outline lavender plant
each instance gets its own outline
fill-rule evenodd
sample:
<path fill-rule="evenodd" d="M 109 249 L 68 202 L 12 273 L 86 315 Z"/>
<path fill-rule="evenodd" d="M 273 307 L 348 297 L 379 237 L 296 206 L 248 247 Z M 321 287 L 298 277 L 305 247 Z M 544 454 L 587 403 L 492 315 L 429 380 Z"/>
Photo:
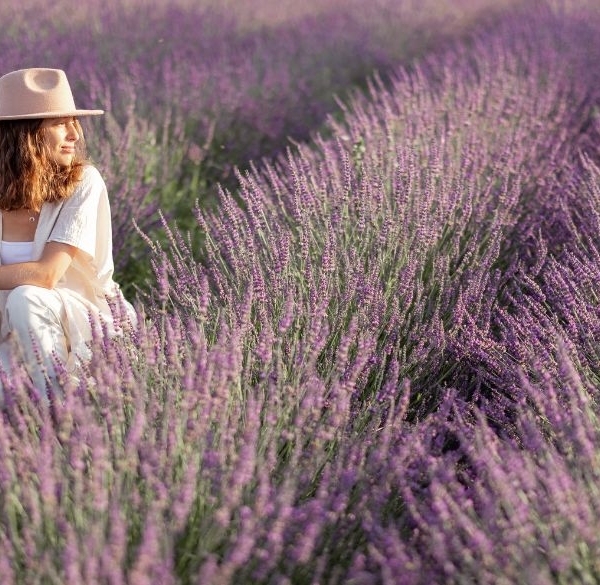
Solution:
<path fill-rule="evenodd" d="M 79 8 L 68 2 L 32 2 L 6 3 L 0 9 L 1 20 L 10 24 L 0 42 L 0 68 L 5 71 L 42 64 L 66 69 L 78 102 L 101 104 L 111 115 L 92 127 L 91 154 L 106 169 L 109 191 L 114 194 L 113 216 L 115 226 L 117 267 L 124 280 L 141 284 L 145 281 L 144 255 L 131 222 L 132 215 L 145 232 L 154 232 L 157 205 L 168 215 L 185 223 L 198 188 L 203 189 L 202 206 L 213 205 L 215 182 L 234 184 L 234 167 L 283 150 L 291 137 L 298 140 L 308 137 L 311 130 L 320 125 L 333 106 L 333 95 L 356 83 L 362 83 L 375 67 L 385 71 L 400 59 L 408 60 L 449 36 L 462 33 L 462 25 L 494 3 L 480 0 L 470 7 L 439 3 L 428 19 L 413 7 L 388 1 L 374 9 L 366 9 L 364 3 L 353 2 L 342 9 L 335 0 L 313 2 L 308 13 L 300 14 L 291 11 L 274 23 L 272 2 L 253 2 L 250 16 L 238 6 L 234 12 L 214 2 L 158 2 L 150 10 L 140 1 L 87 2 Z"/>
<path fill-rule="evenodd" d="M 171 244 L 166 253 L 157 250 L 162 290 L 168 290 L 175 305 L 194 316 L 206 298 L 195 293 L 209 285 L 215 292 L 215 306 L 245 307 L 249 287 L 253 290 L 252 308 L 257 338 L 267 319 L 275 332 L 291 298 L 295 313 L 304 317 L 298 332 L 310 331 L 310 316 L 326 314 L 331 325 L 322 360 L 331 358 L 343 333 L 353 326 L 377 337 L 380 372 L 391 362 L 402 364 L 402 374 L 434 387 L 441 384 L 456 367 L 483 356 L 481 342 L 493 328 L 492 315 L 515 264 L 508 261 L 514 234 L 521 230 L 526 202 L 540 196 L 540 183 L 569 158 L 593 109 L 589 87 L 573 81 L 561 61 L 569 58 L 573 73 L 587 66 L 575 48 L 570 56 L 563 53 L 561 36 L 548 26 L 532 33 L 527 26 L 519 32 L 512 20 L 505 29 L 472 40 L 483 56 L 476 66 L 469 65 L 470 56 L 457 50 L 411 74 L 402 71 L 391 90 L 374 86 L 369 100 L 357 98 L 343 126 L 333 122 L 334 140 L 316 139 L 316 149 L 300 148 L 295 155 L 239 176 L 241 205 L 225 190 L 218 212 L 197 210 L 198 227 L 206 236 L 206 259 L 201 265 L 191 260 L 193 252 L 183 236 L 170 232 Z M 534 33 L 540 45 L 527 47 Z M 428 76 L 438 76 L 432 91 Z M 582 37 L 584 31 L 577 29 L 568 33 Z M 375 395 L 380 384 L 373 379 Z"/>
<path fill-rule="evenodd" d="M 155 274 L 155 287 L 139 300 L 140 326 L 115 339 L 95 335 L 91 360 L 79 380 L 65 379 L 65 399 L 44 410 L 19 367 L 2 379 L 8 400 L 0 422 L 0 576 L 5 583 L 509 583 L 523 578 L 532 583 L 593 583 L 598 580 L 597 479 L 598 307 L 597 246 L 599 184 L 596 62 L 600 21 L 594 11 L 562 13 L 538 8 L 497 23 L 395 75 L 389 88 L 373 77 L 369 95 L 357 95 L 345 105 L 345 119 L 331 118 L 327 135 L 237 175 L 238 190 L 221 189 L 218 209 L 195 208 L 195 222 L 204 235 L 203 250 L 195 252 L 192 239 L 163 215 L 164 242 L 145 234 Z M 139 203 L 160 171 L 159 160 L 149 158 L 140 175 L 150 183 L 127 182 L 128 167 L 140 171 L 141 159 L 123 157 L 122 186 L 139 186 Z M 161 140 L 152 124 L 128 125 L 116 142 Z"/>

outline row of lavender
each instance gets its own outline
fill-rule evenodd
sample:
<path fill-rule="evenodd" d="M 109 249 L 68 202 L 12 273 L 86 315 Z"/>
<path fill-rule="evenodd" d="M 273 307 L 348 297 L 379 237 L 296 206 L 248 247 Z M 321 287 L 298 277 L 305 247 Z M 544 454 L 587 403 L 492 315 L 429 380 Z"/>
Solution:
<path fill-rule="evenodd" d="M 370 98 L 355 97 L 343 122 L 331 121 L 331 136 L 238 178 L 243 209 L 224 191 L 218 212 L 196 210 L 196 221 L 207 237 L 201 259 L 195 259 L 185 237 L 165 226 L 172 240 L 163 250 L 150 240 L 158 290 L 146 299 L 144 325 L 121 340 L 98 341 L 88 380 L 66 390 L 66 402 L 40 414 L 19 377 L 12 379 L 14 394 L 0 427 L 0 574 L 4 582 L 135 583 L 593 583 L 598 581 L 598 395 L 600 319 L 600 215 L 598 40 L 600 21 L 595 13 L 563 15 L 540 11 L 526 19 L 510 19 L 409 71 L 399 71 L 389 91 L 374 83 Z"/>
<path fill-rule="evenodd" d="M 483 8 L 499 4 L 486 0 L 467 3 L 447 0 L 419 4 L 386 0 L 371 4 L 353 0 L 310 0 L 299 10 L 294 3 L 251 0 L 226 11 L 221 2 L 188 0 L 155 2 L 150 8 L 143 0 L 88 1 L 76 7 L 68 1 L 27 0 L 0 5 L 0 18 L 6 25 L 0 41 L 0 72 L 37 65 L 64 68 L 72 82 L 77 102 L 85 107 L 103 107 L 108 115 L 95 121 L 90 133 L 91 153 L 104 173 L 113 201 L 116 263 L 123 281 L 142 281 L 145 252 L 131 223 L 132 216 L 147 233 L 155 227 L 157 208 L 185 223 L 194 199 L 201 192 L 203 207 L 213 203 L 215 181 L 233 183 L 233 167 L 283 149 L 289 138 L 304 140 L 334 106 L 334 93 L 343 93 L 349 85 L 361 82 L 376 68 L 384 71 L 399 60 L 408 60 L 461 31 L 482 13 Z"/>

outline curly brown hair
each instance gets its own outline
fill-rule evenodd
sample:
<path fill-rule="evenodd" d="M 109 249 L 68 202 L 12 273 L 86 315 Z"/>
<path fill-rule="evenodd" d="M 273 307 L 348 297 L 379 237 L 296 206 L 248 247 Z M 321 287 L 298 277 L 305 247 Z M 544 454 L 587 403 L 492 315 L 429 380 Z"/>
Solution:
<path fill-rule="evenodd" d="M 0 120 L 0 211 L 10 211 L 24 208 L 39 212 L 44 202 L 54 202 L 70 197 L 82 175 L 83 169 L 86 163 L 85 146 L 81 126 L 76 119 L 78 133 L 80 137 L 75 146 L 75 156 L 71 165 L 67 167 L 62 167 L 48 157 L 44 148 L 44 131 L 42 127 L 43 119 Z"/>

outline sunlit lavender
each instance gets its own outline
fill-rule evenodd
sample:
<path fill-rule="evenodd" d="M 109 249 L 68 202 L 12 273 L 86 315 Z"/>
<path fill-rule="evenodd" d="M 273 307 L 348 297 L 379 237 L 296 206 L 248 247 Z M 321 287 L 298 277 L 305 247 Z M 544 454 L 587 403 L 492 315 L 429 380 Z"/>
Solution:
<path fill-rule="evenodd" d="M 599 582 L 600 346 L 600 15 L 593 3 L 443 2 L 426 17 L 409 3 L 380 2 L 379 13 L 323 0 L 297 12 L 276 12 L 263 0 L 236 18 L 205 3 L 174 2 L 149 16 L 147 29 L 131 29 L 134 3 L 109 2 L 97 7 L 67 36 L 62 11 L 48 7 L 39 37 L 23 34 L 23 19 L 37 4 L 26 1 L 3 42 L 2 67 L 8 70 L 50 54 L 81 84 L 76 98 L 85 106 L 105 103 L 110 115 L 87 133 L 90 150 L 111 189 L 117 260 L 124 286 L 135 299 L 140 325 L 111 340 L 96 332 L 91 360 L 77 382 L 65 377 L 65 400 L 44 408 L 17 362 L 4 384 L 8 400 L 0 422 L 0 583 L 347 584 L 566 584 Z"/>

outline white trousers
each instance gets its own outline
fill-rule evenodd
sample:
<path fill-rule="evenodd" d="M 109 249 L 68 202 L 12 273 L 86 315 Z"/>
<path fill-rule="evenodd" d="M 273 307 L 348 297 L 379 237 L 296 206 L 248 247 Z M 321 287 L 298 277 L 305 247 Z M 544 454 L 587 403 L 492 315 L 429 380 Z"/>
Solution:
<path fill-rule="evenodd" d="M 66 314 L 62 299 L 57 291 L 30 285 L 15 287 L 8 295 L 6 304 L 1 316 L 2 320 L 9 328 L 9 337 L 0 342 L 0 365 L 10 376 L 11 368 L 11 354 L 15 362 L 15 352 L 17 352 L 16 361 L 23 363 L 35 387 L 43 398 L 62 393 L 55 370 L 55 363 L 66 364 L 70 349 L 67 337 Z M 4 391 L 0 381 L 0 404 L 3 403 Z"/>

